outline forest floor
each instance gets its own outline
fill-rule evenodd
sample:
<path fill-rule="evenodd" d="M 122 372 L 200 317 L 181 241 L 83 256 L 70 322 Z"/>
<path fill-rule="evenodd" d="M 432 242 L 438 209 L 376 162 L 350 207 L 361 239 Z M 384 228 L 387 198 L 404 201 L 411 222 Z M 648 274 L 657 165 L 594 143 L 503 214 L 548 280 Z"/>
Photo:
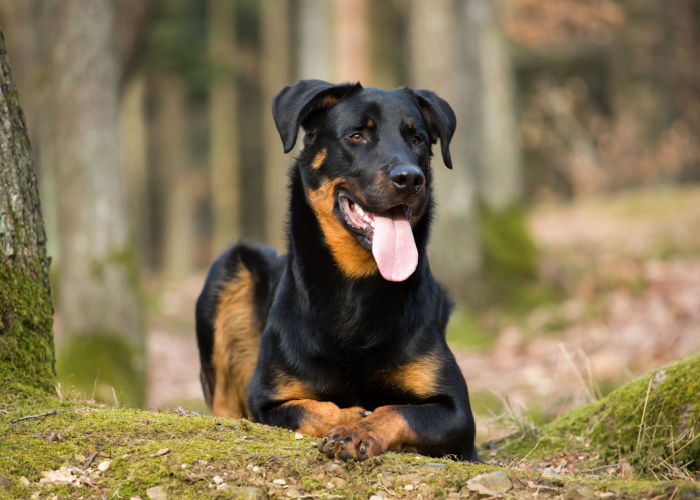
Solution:
<path fill-rule="evenodd" d="M 541 252 L 541 281 L 558 292 L 557 298 L 523 314 L 500 309 L 458 314 L 448 335 L 468 381 L 477 418 L 482 463 L 476 464 L 417 456 L 413 453 L 386 453 L 363 462 L 332 462 L 316 450 L 317 439 L 247 421 L 207 416 L 198 381 L 198 357 L 193 328 L 193 306 L 204 276 L 195 276 L 167 290 L 150 291 L 155 303 L 149 327 L 149 406 L 163 411 L 130 409 L 73 396 L 67 389 L 60 399 L 30 391 L 0 391 L 0 498 L 364 498 L 431 498 L 628 499 L 679 500 L 700 498 L 699 472 L 691 467 L 700 452 L 697 404 L 693 400 L 700 390 L 700 354 L 654 371 L 616 391 L 609 391 L 640 374 L 700 350 L 700 230 L 700 189 L 630 193 L 572 204 L 537 206 L 529 219 Z M 533 428 L 573 407 L 596 399 L 553 422 Z M 516 430 L 508 439 L 498 437 Z"/>
<path fill-rule="evenodd" d="M 588 199 L 570 203 L 548 203 L 535 206 L 528 218 L 540 255 L 540 280 L 560 297 L 531 310 L 514 314 L 496 308 L 476 314 L 456 311 L 447 337 L 467 380 L 478 425 L 478 442 L 493 439 L 516 430 L 529 421 L 544 423 L 577 406 L 597 398 L 642 373 L 700 350 L 700 188 L 626 192 L 598 199 Z M 194 331 L 194 303 L 205 278 L 202 273 L 159 292 L 155 314 L 151 314 L 148 340 L 149 352 L 149 408 L 177 408 L 205 411 L 198 375 L 199 363 Z M 468 322 L 467 332 L 460 326 Z"/>

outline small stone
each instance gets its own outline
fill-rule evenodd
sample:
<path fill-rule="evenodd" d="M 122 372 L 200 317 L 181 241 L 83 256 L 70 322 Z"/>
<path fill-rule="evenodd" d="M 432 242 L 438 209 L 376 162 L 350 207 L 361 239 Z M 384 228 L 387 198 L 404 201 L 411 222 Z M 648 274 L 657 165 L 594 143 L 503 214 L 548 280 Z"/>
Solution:
<path fill-rule="evenodd" d="M 199 459 L 201 460 L 197 460 L 197 464 L 200 465 L 204 466 L 208 465 L 208 461 L 207 460 L 203 460 Z"/>
<path fill-rule="evenodd" d="M 542 477 L 552 479 L 560 478 L 562 474 L 561 473 L 557 468 L 551 467 L 546 467 L 542 473 Z"/>
<path fill-rule="evenodd" d="M 411 484 L 407 484 L 409 485 L 405 485 L 403 489 L 406 491 L 412 491 L 414 490 L 414 486 Z"/>
<path fill-rule="evenodd" d="M 184 469 L 186 469 L 188 466 L 188 464 L 183 463 L 182 465 L 181 463 L 181 468 Z"/>
<path fill-rule="evenodd" d="M 283 479 L 275 479 L 271 482 L 274 484 L 279 486 L 283 486 L 286 485 L 286 481 Z"/>
<path fill-rule="evenodd" d="M 213 477 L 213 482 L 218 485 L 220 485 L 222 482 L 223 484 L 223 478 L 220 476 L 217 475 Z"/>
<path fill-rule="evenodd" d="M 502 471 L 495 471 L 493 472 L 480 474 L 470 479 L 467 483 L 468 489 L 475 491 L 482 491 L 484 488 L 492 492 L 503 493 L 512 488 L 512 484 L 507 474 Z"/>
<path fill-rule="evenodd" d="M 259 473 L 261 470 L 262 469 L 258 466 L 253 466 L 251 470 L 253 471 L 251 472 Z"/>
<path fill-rule="evenodd" d="M 384 498 L 382 496 L 378 495 L 375 494 L 370 496 L 369 500 L 384 500 Z"/>
<path fill-rule="evenodd" d="M 130 497 L 130 500 L 141 500 L 143 499 L 139 496 L 134 496 Z"/>
<path fill-rule="evenodd" d="M 98 464 L 97 469 L 102 472 L 104 472 L 110 468 L 111 463 L 109 460 L 105 460 L 103 461 L 102 461 Z"/>
<path fill-rule="evenodd" d="M 591 499 L 595 498 L 595 492 L 590 488 L 586 486 L 577 486 L 568 491 L 564 496 L 564 500 L 578 500 Z"/>
<path fill-rule="evenodd" d="M 303 435 L 299 433 L 295 433 L 294 435 L 294 439 L 296 440 L 300 440 L 304 438 L 304 436 Z"/>
<path fill-rule="evenodd" d="M 168 495 L 166 489 L 162 486 L 154 486 L 146 490 L 147 497 L 151 500 L 168 500 Z"/>
<path fill-rule="evenodd" d="M 28 486 L 30 485 L 30 481 L 24 476 L 21 476 L 19 479 L 20 483 L 24 486 Z"/>
<path fill-rule="evenodd" d="M 7 488 L 11 487 L 13 483 L 12 482 L 9 478 L 1 474 L 0 475 L 0 488 Z"/>
<path fill-rule="evenodd" d="M 326 471 L 337 476 L 341 477 L 346 475 L 346 472 L 342 465 L 341 465 L 337 463 L 331 463 L 326 467 Z"/>
<path fill-rule="evenodd" d="M 292 498 L 299 498 L 302 496 L 300 492 L 297 490 L 293 488 L 290 488 L 286 490 L 286 496 Z"/>
<path fill-rule="evenodd" d="M 228 491 L 233 498 L 239 498 L 245 500 L 267 500 L 267 495 L 262 489 L 255 487 L 245 486 L 247 487 L 229 487 Z"/>
<path fill-rule="evenodd" d="M 226 483 L 220 483 L 222 484 L 218 484 L 216 488 L 218 492 L 219 491 L 228 491 L 229 487 L 230 486 Z"/>

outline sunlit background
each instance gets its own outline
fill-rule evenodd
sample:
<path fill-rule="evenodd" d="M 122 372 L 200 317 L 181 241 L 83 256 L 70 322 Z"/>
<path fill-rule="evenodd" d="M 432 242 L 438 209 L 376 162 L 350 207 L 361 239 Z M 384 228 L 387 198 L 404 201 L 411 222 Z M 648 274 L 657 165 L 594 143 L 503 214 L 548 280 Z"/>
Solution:
<path fill-rule="evenodd" d="M 108 403 L 205 411 L 198 380 L 199 364 L 194 331 L 194 304 L 210 261 L 232 241 L 260 241 L 284 249 L 287 171 L 294 154 L 285 155 L 271 116 L 270 100 L 282 87 L 303 78 L 361 82 L 365 86 L 430 88 L 452 104 L 459 122 L 451 148 L 454 170 L 448 171 L 437 154 L 433 160 L 438 207 L 431 240 L 431 267 L 458 303 L 447 335 L 467 380 L 479 422 L 479 440 L 552 416 L 597 397 L 641 372 L 700 350 L 700 4 L 692 0 L 209 0 L 0 0 L 0 17 L 33 146 L 52 265 L 59 381 L 57 390 L 64 398 L 80 393 Z"/>

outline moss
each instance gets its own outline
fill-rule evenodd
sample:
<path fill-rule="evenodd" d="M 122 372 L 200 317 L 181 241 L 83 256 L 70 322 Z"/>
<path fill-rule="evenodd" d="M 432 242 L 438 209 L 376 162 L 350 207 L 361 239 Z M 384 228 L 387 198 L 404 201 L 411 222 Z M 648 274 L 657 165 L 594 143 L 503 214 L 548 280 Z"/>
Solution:
<path fill-rule="evenodd" d="M 52 322 L 53 310 L 50 290 L 42 284 L 42 280 L 38 278 L 44 272 L 38 267 L 12 265 L 10 260 L 0 261 L 0 396 L 18 384 L 26 385 L 48 391 L 52 389 L 54 378 L 54 351 Z"/>
<path fill-rule="evenodd" d="M 528 483 L 545 484 L 538 473 L 417 456 L 412 453 L 388 453 L 363 462 L 342 463 L 339 471 L 329 471 L 330 461 L 316 450 L 314 438 L 295 439 L 292 432 L 239 420 L 201 416 L 190 413 L 157 413 L 58 400 L 54 398 L 43 397 L 38 399 L 22 398 L 11 404 L 0 401 L 0 474 L 9 479 L 10 486 L 0 486 L 0 498 L 29 498 L 34 492 L 45 498 L 55 495 L 61 498 L 146 496 L 146 489 L 160 485 L 174 498 L 212 498 L 230 495 L 217 489 L 213 477 L 220 476 L 228 487 L 251 486 L 259 488 L 271 498 L 285 497 L 289 489 L 274 484 L 273 479 L 284 479 L 288 486 L 307 496 L 338 496 L 342 498 L 368 498 L 373 494 L 394 493 L 396 498 L 415 498 L 421 491 L 424 498 L 443 498 L 466 489 L 467 481 L 477 474 L 504 469 L 513 483 L 513 495 L 517 497 L 532 490 Z M 623 498 L 649 498 L 681 483 L 663 483 L 645 482 L 642 487 L 632 482 L 563 480 L 546 484 L 553 496 L 562 495 L 575 486 L 585 484 L 599 492 L 605 490 L 615 491 Z M 86 472 L 95 487 L 38 484 L 43 472 L 56 470 L 63 466 L 75 467 Z M 11 423 L 11 419 L 56 409 L 56 414 Z M 97 471 L 97 464 L 109 460 L 109 467 L 103 472 Z M 86 459 L 94 453 L 98 455 L 88 469 Z M 25 477 L 30 483 L 24 486 L 20 477 Z"/>
<path fill-rule="evenodd" d="M 686 359 L 669 365 L 645 375 L 610 393 L 603 399 L 577 409 L 541 428 L 538 437 L 506 440 L 506 453 L 514 456 L 532 453 L 533 457 L 550 455 L 558 450 L 573 452 L 580 450 L 597 455 L 599 463 L 630 462 L 638 473 L 650 476 L 663 475 L 673 470 L 700 470 L 700 401 L 697 396 L 700 392 L 700 353 Z"/>
<path fill-rule="evenodd" d="M 475 314 L 461 310 L 458 310 L 451 318 L 447 328 L 446 336 L 448 343 L 453 343 L 476 350 L 482 350 L 488 348 L 493 344 L 497 337 L 496 333 L 492 331 L 487 331 L 481 327 Z"/>
<path fill-rule="evenodd" d="M 143 406 L 145 402 L 145 375 L 137 348 L 130 345 L 125 336 L 114 333 L 85 333 L 74 335 L 60 346 L 57 358 L 57 367 L 58 379 L 64 388 L 74 388 L 95 400 L 113 403 L 115 394 L 120 403 L 129 406 Z"/>
<path fill-rule="evenodd" d="M 528 229 L 524 209 L 519 205 L 514 205 L 505 209 L 495 210 L 484 206 L 480 209 L 478 226 L 480 240 L 482 244 L 483 264 L 482 269 L 486 302 L 518 306 L 525 308 L 550 300 L 551 292 L 537 285 L 537 249 Z"/>

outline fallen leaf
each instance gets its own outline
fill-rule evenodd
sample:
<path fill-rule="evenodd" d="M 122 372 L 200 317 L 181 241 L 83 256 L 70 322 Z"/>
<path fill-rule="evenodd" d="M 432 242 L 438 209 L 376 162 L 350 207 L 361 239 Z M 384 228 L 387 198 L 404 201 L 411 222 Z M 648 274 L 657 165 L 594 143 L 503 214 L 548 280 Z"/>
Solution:
<path fill-rule="evenodd" d="M 42 472 L 42 477 L 39 482 L 42 483 L 67 484 L 71 484 L 77 486 L 81 485 L 79 478 L 73 474 L 73 471 L 69 467 L 63 466 L 56 470 Z"/>
<path fill-rule="evenodd" d="M 156 453 L 150 455 L 150 457 L 153 457 L 162 456 L 168 453 L 169 453 L 170 449 L 168 448 L 161 448 L 163 449 L 159 449 Z"/>

